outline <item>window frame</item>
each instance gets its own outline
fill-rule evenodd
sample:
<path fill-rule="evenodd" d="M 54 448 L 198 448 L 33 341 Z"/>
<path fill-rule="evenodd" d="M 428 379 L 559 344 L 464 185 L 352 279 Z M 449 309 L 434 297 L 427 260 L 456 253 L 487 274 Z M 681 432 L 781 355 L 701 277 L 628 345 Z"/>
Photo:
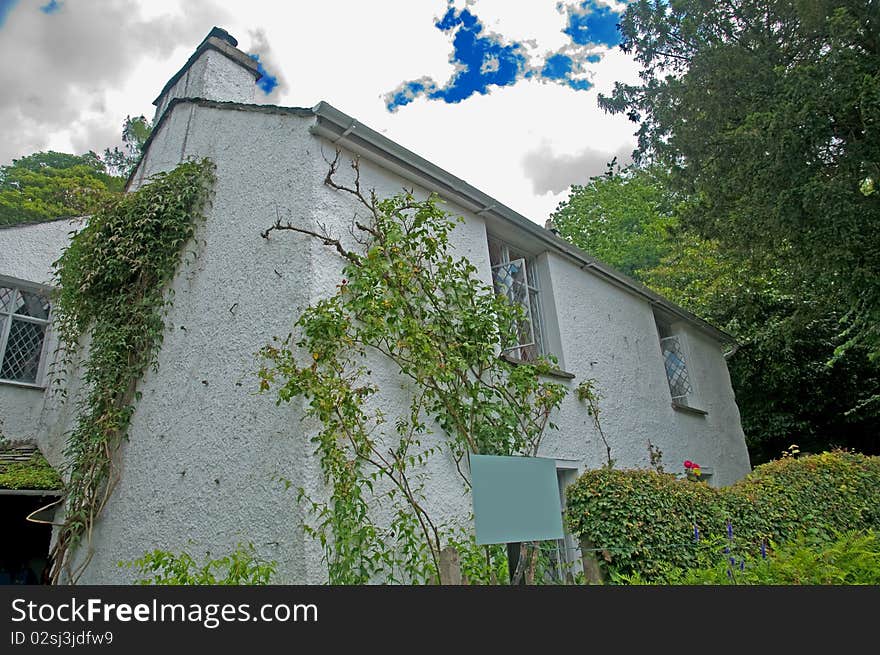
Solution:
<path fill-rule="evenodd" d="M 503 266 L 522 261 L 524 281 L 528 303 L 525 308 L 531 331 L 532 341 L 503 349 L 501 354 L 517 362 L 530 362 L 548 353 L 546 323 L 544 315 L 540 277 L 537 272 L 537 257 L 492 234 L 487 232 L 487 246 L 489 257 L 491 280 L 493 289 L 498 292 L 495 282 L 495 271 Z M 501 261 L 493 262 L 492 255 L 493 247 L 492 242 L 500 249 Z M 536 354 L 532 357 L 523 357 L 521 352 L 533 346 Z M 511 250 L 516 255 L 511 257 Z"/>
<path fill-rule="evenodd" d="M 673 403 L 689 406 L 688 399 L 694 396 L 694 388 L 688 364 L 689 358 L 685 352 L 680 335 L 673 334 L 660 338 L 661 353 L 664 360 L 664 366 L 671 397 Z M 684 373 L 679 382 L 674 382 L 675 374 L 670 372 L 669 359 L 670 354 L 676 356 L 681 362 L 679 367 Z M 673 388 L 680 385 L 685 388 Z"/>
<path fill-rule="evenodd" d="M 660 349 L 661 359 L 673 408 L 701 415 L 708 414 L 700 408 L 701 402 L 693 364 L 694 359 L 691 352 L 687 335 L 681 324 L 667 320 L 655 314 L 655 321 Z M 688 391 L 683 394 L 675 395 L 672 378 L 670 377 L 666 353 L 667 349 L 663 344 L 669 340 L 674 340 L 677 347 L 675 349 L 680 356 L 686 376 Z"/>
<path fill-rule="evenodd" d="M 564 519 L 567 502 L 567 487 L 574 484 L 583 472 L 583 468 L 580 461 L 555 458 L 556 466 L 557 483 L 559 491 L 561 509 L 563 516 L 563 523 L 564 531 L 563 538 L 555 541 L 557 568 L 561 583 L 565 582 L 570 575 L 572 579 L 583 572 L 582 555 L 579 544 L 574 535 L 570 532 Z"/>
<path fill-rule="evenodd" d="M 14 294 L 27 293 L 37 294 L 46 298 L 49 304 L 49 310 L 45 319 L 17 314 L 10 309 L 14 306 L 15 294 L 12 299 L 9 310 L 5 310 L 0 306 L 0 371 L 7 352 L 8 343 L 14 320 L 44 326 L 43 336 L 38 357 L 38 362 L 34 381 L 25 381 L 0 377 L 0 384 L 41 389 L 45 388 L 44 383 L 48 344 L 53 316 L 53 305 L 50 300 L 51 287 L 44 285 L 3 275 L 0 275 L 0 287 L 12 289 Z"/>

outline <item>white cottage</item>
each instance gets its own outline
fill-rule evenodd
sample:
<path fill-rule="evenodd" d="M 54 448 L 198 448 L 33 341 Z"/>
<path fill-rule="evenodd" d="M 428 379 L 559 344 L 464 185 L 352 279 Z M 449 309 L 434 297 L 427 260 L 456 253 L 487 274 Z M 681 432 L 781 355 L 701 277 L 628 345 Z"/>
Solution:
<path fill-rule="evenodd" d="M 318 545 L 301 534 L 302 510 L 278 478 L 320 494 L 321 474 L 297 404 L 276 406 L 273 394 L 257 394 L 256 352 L 276 335 L 288 334 L 297 310 L 324 296 L 339 283 L 341 263 L 326 247 L 301 235 L 281 232 L 266 240 L 260 233 L 280 215 L 308 226 L 321 224 L 342 235 L 356 207 L 352 198 L 323 184 L 332 152 L 360 160 L 361 182 L 383 197 L 408 186 L 418 195 L 438 192 L 448 211 L 465 219 L 453 234 L 455 251 L 471 260 L 488 284 L 501 263 L 522 259 L 526 268 L 534 334 L 512 357 L 548 352 L 559 358 L 559 378 L 574 389 L 581 380 L 595 379 L 602 396 L 603 424 L 618 467 L 649 467 L 649 441 L 662 450 L 666 470 L 680 470 L 682 460 L 699 461 L 713 486 L 727 485 L 749 473 L 750 463 L 724 356 L 733 341 L 716 328 L 600 262 L 482 192 L 322 101 L 311 109 L 255 105 L 257 66 L 227 33 L 215 28 L 156 98 L 155 128 L 129 186 L 133 188 L 188 159 L 210 158 L 217 165 L 215 195 L 192 246 L 198 255 L 183 262 L 172 284 L 174 297 L 157 371 L 147 371 L 138 388 L 142 394 L 120 455 L 121 478 L 93 534 L 94 556 L 80 582 L 101 584 L 129 582 L 133 572 L 116 565 L 155 549 L 225 552 L 238 542 L 251 541 L 262 555 L 277 562 L 280 583 L 319 583 L 327 578 Z M 0 229 L 0 429 L 8 440 L 34 443 L 55 466 L 62 466 L 65 434 L 74 424 L 73 403 L 49 392 L 46 373 L 54 343 L 45 296 L 53 261 L 59 257 L 77 220 Z M 574 393 L 568 396 L 538 454 L 556 460 L 561 488 L 581 471 L 604 464 L 606 448 Z M 440 516 L 467 518 L 471 506 L 451 461 L 433 461 L 426 501 Z M 376 368 L 376 381 L 392 401 L 399 386 L 393 371 Z M 74 374 L 67 398 L 79 390 Z"/>

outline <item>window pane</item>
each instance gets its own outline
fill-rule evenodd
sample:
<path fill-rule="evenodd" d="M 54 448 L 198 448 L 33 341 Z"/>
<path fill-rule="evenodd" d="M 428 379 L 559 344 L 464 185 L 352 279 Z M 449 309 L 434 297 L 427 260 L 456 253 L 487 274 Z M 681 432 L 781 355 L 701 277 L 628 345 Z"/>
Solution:
<path fill-rule="evenodd" d="M 39 324 L 13 319 L 0 371 L 0 378 L 22 382 L 36 382 L 42 347 L 46 326 Z"/>
<path fill-rule="evenodd" d="M 16 290 L 4 287 L 0 287 L 0 312 L 7 312 L 11 306 L 13 302 L 13 298 Z"/>
<path fill-rule="evenodd" d="M 529 268 L 531 264 L 526 254 L 515 249 L 494 238 L 488 237 L 488 245 L 495 292 L 504 296 L 512 303 L 521 307 L 525 318 L 510 329 L 510 344 L 505 344 L 505 351 L 512 356 L 525 361 L 532 361 L 544 352 L 540 306 L 538 299 L 538 282 Z"/>
<path fill-rule="evenodd" d="M 526 264 L 523 258 L 493 267 L 493 280 L 496 292 L 504 296 L 513 304 L 518 305 L 523 309 L 524 319 L 516 326 L 515 347 L 511 349 L 511 354 L 519 359 L 532 360 L 536 358 L 537 352 L 535 334 L 535 327 L 533 323 L 533 307 L 529 290 L 526 284 L 527 277 Z"/>
<path fill-rule="evenodd" d="M 533 334 L 537 353 L 541 353 L 545 352 L 543 340 L 543 327 L 541 321 L 541 312 L 538 292 L 533 290 L 529 290 L 529 300 L 533 325 Z"/>
<path fill-rule="evenodd" d="M 497 293 L 504 295 L 513 303 L 520 304 L 526 306 L 527 299 L 526 272 L 524 260 L 520 259 L 515 261 L 510 262 L 493 267 L 493 280 L 495 287 Z"/>
<path fill-rule="evenodd" d="M 42 319 L 48 319 L 49 315 L 49 302 L 47 297 L 35 293 L 24 291 L 20 291 L 12 305 L 14 313 L 25 316 Z"/>
<path fill-rule="evenodd" d="M 523 259 L 524 260 L 528 259 L 528 255 L 513 248 L 508 247 L 508 259 L 511 261 L 519 259 Z"/>
<path fill-rule="evenodd" d="M 680 400 L 686 398 L 692 391 L 685 359 L 677 336 L 661 338 L 661 347 L 664 359 L 665 367 L 670 389 L 673 399 Z"/>
<path fill-rule="evenodd" d="M 501 243 L 495 239 L 489 238 L 488 243 L 490 262 L 492 266 L 502 263 L 504 259 L 503 247 Z"/>

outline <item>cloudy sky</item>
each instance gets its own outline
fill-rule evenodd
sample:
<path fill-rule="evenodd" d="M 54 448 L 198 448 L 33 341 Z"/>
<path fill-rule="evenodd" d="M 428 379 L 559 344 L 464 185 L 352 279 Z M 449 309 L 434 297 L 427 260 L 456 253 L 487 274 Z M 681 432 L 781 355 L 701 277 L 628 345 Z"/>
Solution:
<path fill-rule="evenodd" d="M 607 116 L 597 106 L 597 93 L 609 91 L 615 81 L 636 81 L 637 66 L 616 47 L 619 36 L 615 25 L 624 5 L 614 0 L 531 0 L 522 3 L 505 0 L 288 0 L 0 0 L 0 165 L 31 152 L 48 149 L 80 153 L 118 144 L 125 115 L 153 115 L 152 100 L 215 24 L 237 37 L 241 50 L 257 55 L 268 74 L 258 95 L 263 103 L 308 107 L 326 101 L 541 224 L 566 196 L 569 186 L 602 172 L 612 156 L 625 162 L 634 145 L 634 126 L 621 116 Z"/>

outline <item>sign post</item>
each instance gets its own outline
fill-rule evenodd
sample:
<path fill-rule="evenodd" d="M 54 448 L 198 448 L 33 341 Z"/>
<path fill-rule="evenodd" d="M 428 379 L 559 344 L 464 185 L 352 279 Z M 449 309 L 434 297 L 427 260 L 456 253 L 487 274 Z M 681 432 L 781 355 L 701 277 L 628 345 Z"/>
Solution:
<path fill-rule="evenodd" d="M 560 539 L 564 537 L 555 460 L 545 458 L 475 455 L 470 455 L 470 464 L 476 539 L 477 545 L 507 543 L 508 563 L 512 582 L 519 563 L 522 542 Z M 519 584 L 524 584 L 524 576 L 520 576 Z"/>

